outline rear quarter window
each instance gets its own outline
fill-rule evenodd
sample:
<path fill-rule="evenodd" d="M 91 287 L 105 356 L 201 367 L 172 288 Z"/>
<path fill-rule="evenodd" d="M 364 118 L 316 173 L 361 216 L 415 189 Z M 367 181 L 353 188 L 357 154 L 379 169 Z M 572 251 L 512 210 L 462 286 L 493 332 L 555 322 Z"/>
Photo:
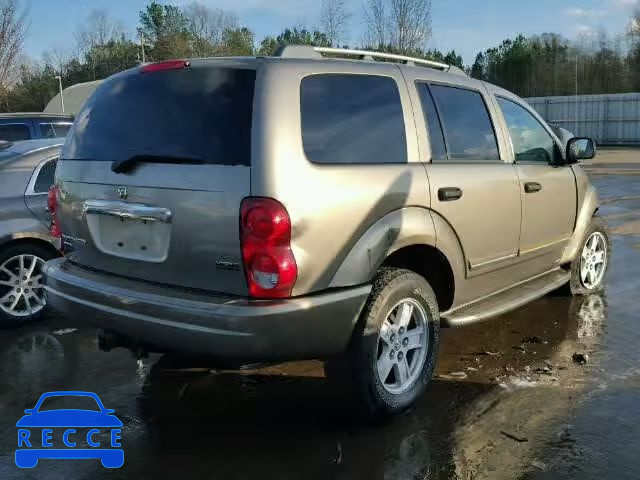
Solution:
<path fill-rule="evenodd" d="M 365 75 L 321 74 L 304 77 L 300 90 L 302 135 L 305 154 L 311 162 L 323 164 L 360 164 L 403 163 L 407 162 L 407 152 L 404 120 L 399 91 L 395 80 L 389 77 Z"/>

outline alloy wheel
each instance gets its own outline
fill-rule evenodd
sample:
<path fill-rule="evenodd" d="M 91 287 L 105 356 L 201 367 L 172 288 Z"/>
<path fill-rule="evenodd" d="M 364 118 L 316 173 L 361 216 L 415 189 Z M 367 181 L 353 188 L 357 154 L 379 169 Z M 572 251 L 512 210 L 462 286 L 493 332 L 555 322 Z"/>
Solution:
<path fill-rule="evenodd" d="M 377 356 L 377 370 L 378 376 L 385 390 L 392 394 L 402 394 L 411 388 L 420 374 L 427 356 L 428 340 L 429 333 L 428 328 L 427 315 L 422 305 L 412 298 L 406 298 L 397 303 L 389 312 L 381 326 L 378 339 Z"/>
<path fill-rule="evenodd" d="M 606 271 L 607 263 L 607 240 L 603 233 L 596 231 L 591 234 L 585 243 L 581 256 L 580 269 L 580 276 L 583 286 L 589 290 L 597 288 L 602 280 Z"/>
<path fill-rule="evenodd" d="M 0 310 L 13 317 L 26 317 L 37 313 L 44 308 L 46 302 L 42 278 L 42 274 L 45 261 L 36 255 L 22 254 L 10 258 L 0 265 Z"/>

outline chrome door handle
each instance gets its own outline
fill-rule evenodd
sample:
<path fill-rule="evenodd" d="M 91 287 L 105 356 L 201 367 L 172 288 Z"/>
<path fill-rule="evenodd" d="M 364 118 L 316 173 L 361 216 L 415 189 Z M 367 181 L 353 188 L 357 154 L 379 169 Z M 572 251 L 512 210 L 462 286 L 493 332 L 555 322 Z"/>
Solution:
<path fill-rule="evenodd" d="M 524 189 L 526 193 L 535 193 L 541 190 L 542 189 L 542 185 L 536 182 L 528 182 L 524 184 Z"/>
<path fill-rule="evenodd" d="M 150 222 L 171 223 L 173 215 L 170 209 L 159 207 L 153 207 L 141 204 L 132 204 L 115 201 L 101 200 L 85 200 L 83 207 L 83 214 L 95 214 L 113 216 L 123 219 L 128 219 L 146 221 Z"/>
<path fill-rule="evenodd" d="M 461 198 L 463 193 L 461 189 L 456 187 L 446 187 L 438 189 L 438 199 L 443 202 L 448 201 L 452 201 L 457 200 Z"/>

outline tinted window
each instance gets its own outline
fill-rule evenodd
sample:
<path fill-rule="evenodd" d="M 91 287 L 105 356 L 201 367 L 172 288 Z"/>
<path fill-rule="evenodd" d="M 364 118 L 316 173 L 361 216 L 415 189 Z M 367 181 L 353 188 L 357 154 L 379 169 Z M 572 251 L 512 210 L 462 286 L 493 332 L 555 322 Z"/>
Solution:
<path fill-rule="evenodd" d="M 1 125 L 0 123 L 0 140 L 13 141 L 17 141 L 30 139 L 31 137 L 28 126 L 24 124 L 9 124 Z"/>
<path fill-rule="evenodd" d="M 499 160 L 499 154 L 495 135 L 488 111 L 481 94 L 475 91 L 459 88 L 436 85 L 430 85 L 431 92 L 439 110 L 448 149 L 449 158 L 453 160 Z"/>
<path fill-rule="evenodd" d="M 50 138 L 65 137 L 70 129 L 72 124 L 69 124 L 40 123 L 39 125 L 40 127 L 41 135 L 46 138 Z"/>
<path fill-rule="evenodd" d="M 334 75 L 316 75 L 303 78 L 301 86 L 301 100 L 302 134 L 305 153 L 313 163 L 340 163 L 357 164 L 388 163 L 404 163 L 407 159 L 404 118 L 397 84 L 392 78 L 377 76 L 351 75 Z"/>
<path fill-rule="evenodd" d="M 447 154 L 441 125 L 435 105 L 431 94 L 429 88 L 426 84 L 418 84 L 418 90 L 420 95 L 426 122 L 427 122 L 431 152 L 431 161 L 443 160 L 447 158 Z"/>
<path fill-rule="evenodd" d="M 56 167 L 56 160 L 50 160 L 42 166 L 39 172 L 38 176 L 34 185 L 34 193 L 47 193 L 52 184 L 53 186 Z"/>
<path fill-rule="evenodd" d="M 511 101 L 498 97 L 498 101 L 510 133 L 512 143 L 516 162 L 530 162 L 553 163 L 556 150 L 555 143 L 551 136 L 531 113 L 519 105 Z"/>
<path fill-rule="evenodd" d="M 251 133 L 255 71 L 229 68 L 192 68 L 143 73 L 136 70 L 115 76 L 100 85 L 77 116 L 61 156 L 67 159 L 85 159 L 111 161 L 122 160 L 136 156 L 166 156 L 199 161 L 210 164 L 235 165 L 250 165 Z"/>

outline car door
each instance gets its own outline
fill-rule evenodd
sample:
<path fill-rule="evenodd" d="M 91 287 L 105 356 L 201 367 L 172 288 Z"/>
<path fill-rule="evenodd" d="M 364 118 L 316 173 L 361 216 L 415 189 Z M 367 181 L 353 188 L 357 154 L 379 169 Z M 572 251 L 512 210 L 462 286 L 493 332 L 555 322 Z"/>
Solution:
<path fill-rule="evenodd" d="M 452 85 L 434 82 L 417 82 L 416 86 L 422 105 L 430 149 L 430 163 L 425 163 L 430 183 L 432 214 L 441 216 L 454 230 L 462 246 L 467 268 L 472 275 L 498 268 L 506 261 L 517 256 L 521 214 L 518 178 L 512 165 L 503 161 L 485 93 L 474 80 L 460 79 L 461 84 Z"/>
<path fill-rule="evenodd" d="M 576 216 L 576 185 L 574 173 L 571 168 L 562 165 L 562 156 L 557 142 L 543 122 L 527 107 L 514 98 L 497 96 L 496 100 L 510 135 L 513 151 L 515 168 L 519 179 L 522 205 L 522 221 L 519 248 L 520 256 L 555 253 L 549 257 L 553 262 L 560 258 L 562 250 L 572 235 Z"/>

